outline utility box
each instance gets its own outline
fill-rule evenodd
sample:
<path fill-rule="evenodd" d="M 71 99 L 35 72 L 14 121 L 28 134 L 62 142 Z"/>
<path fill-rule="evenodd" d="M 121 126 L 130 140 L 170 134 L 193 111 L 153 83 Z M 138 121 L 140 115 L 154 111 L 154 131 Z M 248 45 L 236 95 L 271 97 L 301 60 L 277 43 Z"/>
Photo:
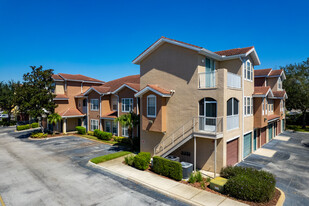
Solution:
<path fill-rule="evenodd" d="M 191 173 L 192 173 L 193 169 L 193 164 L 186 162 L 181 162 L 182 167 L 183 179 L 187 179 L 189 178 Z"/>
<path fill-rule="evenodd" d="M 221 193 L 225 192 L 224 191 L 224 186 L 228 180 L 225 178 L 219 177 L 217 177 L 213 179 L 210 182 L 210 188 Z"/>
<path fill-rule="evenodd" d="M 174 155 L 170 155 L 164 158 L 168 159 L 172 161 L 176 161 L 179 162 L 180 161 L 179 157 L 173 156 Z"/>

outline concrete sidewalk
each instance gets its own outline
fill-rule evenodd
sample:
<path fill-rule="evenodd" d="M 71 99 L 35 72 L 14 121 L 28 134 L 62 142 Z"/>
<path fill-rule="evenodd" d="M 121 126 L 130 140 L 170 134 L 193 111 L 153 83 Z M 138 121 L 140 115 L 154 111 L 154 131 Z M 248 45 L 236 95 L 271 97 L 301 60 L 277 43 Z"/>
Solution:
<path fill-rule="evenodd" d="M 97 165 L 89 161 L 89 165 L 100 168 L 104 170 L 126 179 L 130 180 L 147 187 L 152 189 L 163 194 L 182 201 L 191 205 L 223 206 L 232 205 L 247 205 L 242 203 L 213 193 L 198 189 L 188 185 L 169 179 L 160 176 L 149 172 L 139 170 L 132 167 L 126 165 L 122 163 L 124 160 L 124 156 L 116 159 L 101 163 Z"/>

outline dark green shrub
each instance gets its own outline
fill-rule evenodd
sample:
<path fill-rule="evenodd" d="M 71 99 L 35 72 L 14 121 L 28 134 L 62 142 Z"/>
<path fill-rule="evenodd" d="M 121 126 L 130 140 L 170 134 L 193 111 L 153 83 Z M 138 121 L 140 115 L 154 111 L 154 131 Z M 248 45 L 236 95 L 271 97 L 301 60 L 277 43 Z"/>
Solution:
<path fill-rule="evenodd" d="M 112 138 L 112 133 L 110 133 L 98 130 L 97 128 L 95 131 L 94 129 L 94 137 L 95 135 L 98 139 L 105 140 L 111 140 Z"/>
<path fill-rule="evenodd" d="M 115 136 L 113 137 L 114 141 L 115 141 L 119 143 L 125 143 L 123 144 L 129 143 L 129 139 L 126 137 L 119 136 Z"/>
<path fill-rule="evenodd" d="M 259 202 L 266 202 L 270 200 L 273 196 L 275 191 L 275 187 L 276 181 L 274 175 L 268 172 L 264 171 L 259 171 L 255 169 L 251 168 L 237 167 L 228 167 L 221 170 L 221 175 L 226 178 L 228 178 L 228 180 L 224 187 L 225 193 L 233 197 L 244 200 L 248 201 Z"/>
<path fill-rule="evenodd" d="M 38 128 L 39 127 L 39 123 L 32 123 L 31 126 L 31 128 Z"/>
<path fill-rule="evenodd" d="M 195 172 L 192 172 L 190 175 L 188 182 L 191 183 L 199 182 L 203 182 L 203 178 L 201 172 L 199 171 Z"/>
<path fill-rule="evenodd" d="M 141 152 L 137 155 L 139 155 L 143 157 L 147 160 L 148 163 L 150 163 L 151 158 L 151 154 L 148 152 Z"/>
<path fill-rule="evenodd" d="M 147 155 L 139 153 L 139 154 L 134 157 L 134 167 L 136 167 L 136 168 L 141 170 L 145 170 L 149 167 L 150 159 L 148 159 Z"/>
<path fill-rule="evenodd" d="M 39 132 L 33 132 L 31 135 L 32 138 L 46 138 L 47 136 L 47 134 Z"/>
<path fill-rule="evenodd" d="M 30 129 L 30 124 L 26 124 L 28 125 L 23 125 L 17 126 L 17 130 L 19 131 L 23 130 Z"/>
<path fill-rule="evenodd" d="M 161 157 L 156 156 L 154 157 L 153 158 L 153 171 L 159 174 L 179 181 L 182 180 L 182 167 L 180 163 L 178 162 L 169 160 Z"/>
<path fill-rule="evenodd" d="M 125 157 L 125 164 L 132 166 L 133 166 L 134 162 L 134 155 L 132 154 Z"/>
<path fill-rule="evenodd" d="M 76 126 L 76 129 L 78 133 L 83 135 L 86 134 L 86 128 L 81 126 Z"/>

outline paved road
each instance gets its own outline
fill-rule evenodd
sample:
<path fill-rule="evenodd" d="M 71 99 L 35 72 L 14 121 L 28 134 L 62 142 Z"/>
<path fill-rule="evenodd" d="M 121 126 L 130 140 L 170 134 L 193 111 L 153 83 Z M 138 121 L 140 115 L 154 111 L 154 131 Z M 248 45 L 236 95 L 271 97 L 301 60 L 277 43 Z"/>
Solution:
<path fill-rule="evenodd" d="M 291 205 L 309 205 L 309 148 L 302 144 L 302 140 L 309 140 L 309 133 L 298 133 L 286 132 L 280 136 L 286 136 L 290 137 L 289 141 L 285 141 L 273 139 L 272 141 L 262 147 L 276 151 L 272 158 L 262 156 L 254 154 L 252 154 L 243 161 L 237 165 L 242 166 L 253 167 L 257 169 L 262 169 L 270 172 L 276 175 L 277 187 L 281 189 L 285 192 L 286 196 L 286 200 L 284 205 L 290 206 Z"/>
<path fill-rule="evenodd" d="M 163 205 L 185 205 L 180 202 L 140 186 L 125 179 L 120 178 L 99 170 L 86 166 L 87 161 L 93 157 L 115 152 L 119 150 L 119 148 L 90 141 L 85 139 L 74 137 L 69 137 L 36 141 L 27 140 L 27 134 L 21 133 L 13 133 L 14 128 L 0 128 L 0 193 L 6 205 L 18 206 L 32 205 L 30 206 L 43 205 L 51 206 L 56 205 Z"/>

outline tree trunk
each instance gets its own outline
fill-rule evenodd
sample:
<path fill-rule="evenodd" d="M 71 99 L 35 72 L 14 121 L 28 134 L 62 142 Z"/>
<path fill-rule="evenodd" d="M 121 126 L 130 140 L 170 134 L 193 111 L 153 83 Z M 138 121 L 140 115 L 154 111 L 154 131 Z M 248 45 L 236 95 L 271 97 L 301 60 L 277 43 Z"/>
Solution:
<path fill-rule="evenodd" d="M 8 112 L 8 126 L 10 126 L 11 118 L 11 112 Z"/>
<path fill-rule="evenodd" d="M 302 125 L 302 129 L 305 129 L 306 127 L 306 113 L 307 109 L 306 108 L 303 112 L 303 118 Z"/>

